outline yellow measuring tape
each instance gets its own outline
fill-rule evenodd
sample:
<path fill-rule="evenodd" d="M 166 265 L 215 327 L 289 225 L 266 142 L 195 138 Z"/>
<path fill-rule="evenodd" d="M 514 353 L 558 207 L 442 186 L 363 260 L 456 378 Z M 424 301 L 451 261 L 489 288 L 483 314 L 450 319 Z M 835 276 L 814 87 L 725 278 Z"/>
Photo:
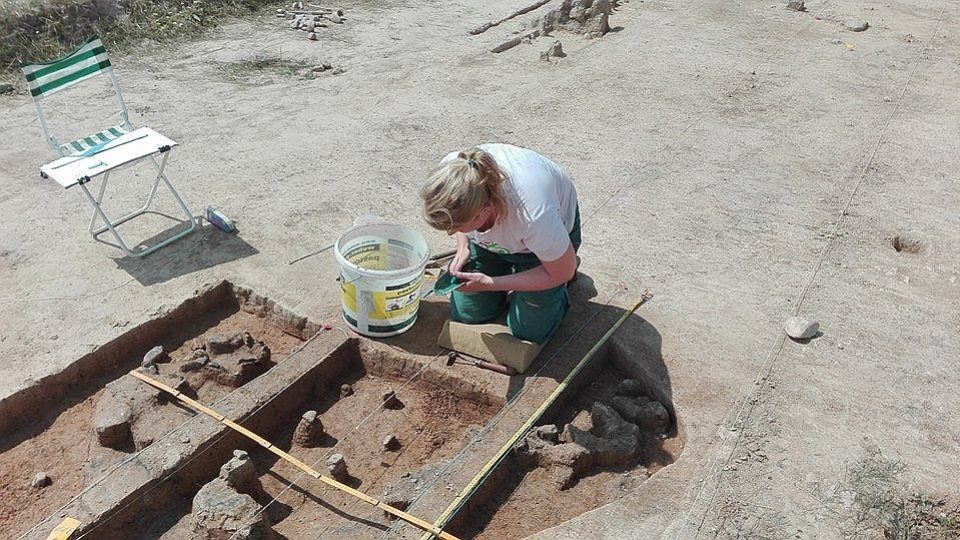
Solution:
<path fill-rule="evenodd" d="M 156 388 L 169 393 L 193 409 L 213 418 L 226 426 L 256 442 L 279 457 L 292 464 L 310 476 L 338 490 L 353 496 L 423 530 L 428 531 L 429 537 L 438 536 L 445 540 L 458 540 L 455 536 L 443 531 L 441 527 L 434 527 L 428 522 L 396 508 L 324 475 L 304 463 L 278 448 L 265 439 L 228 419 L 213 409 L 209 408 L 190 398 L 173 388 L 134 370 L 128 373 L 132 376 Z"/>
<path fill-rule="evenodd" d="M 442 530 L 448 523 L 463 502 L 470 498 L 487 476 L 513 447 L 533 426 L 547 409 L 566 388 L 576 375 L 580 372 L 620 326 L 642 305 L 651 298 L 648 289 L 644 289 L 640 298 L 629 311 L 625 312 L 620 318 L 585 355 L 571 371 L 538 408 L 460 492 L 433 524 L 434 528 Z M 429 540 L 435 536 L 430 532 L 426 532 L 421 536 L 421 540 Z"/>

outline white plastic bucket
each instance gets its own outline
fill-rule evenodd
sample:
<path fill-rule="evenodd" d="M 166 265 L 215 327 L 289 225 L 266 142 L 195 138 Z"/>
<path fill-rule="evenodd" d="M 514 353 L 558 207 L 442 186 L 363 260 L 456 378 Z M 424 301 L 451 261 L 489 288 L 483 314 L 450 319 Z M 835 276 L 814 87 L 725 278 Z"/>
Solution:
<path fill-rule="evenodd" d="M 409 329 L 416 320 L 420 299 L 420 291 L 424 269 L 429 257 L 428 245 L 422 235 L 405 226 L 366 219 L 366 223 L 357 224 L 340 235 L 335 244 L 335 253 L 340 268 L 341 296 L 343 317 L 348 326 L 358 333 L 373 337 L 387 337 L 397 335 Z"/>

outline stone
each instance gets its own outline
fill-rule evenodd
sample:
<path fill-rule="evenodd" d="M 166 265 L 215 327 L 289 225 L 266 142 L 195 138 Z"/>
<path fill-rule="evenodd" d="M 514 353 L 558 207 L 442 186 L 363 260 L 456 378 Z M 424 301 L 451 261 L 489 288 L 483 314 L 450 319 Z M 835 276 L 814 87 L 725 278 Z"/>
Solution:
<path fill-rule="evenodd" d="M 186 373 L 186 372 L 195 371 L 200 369 L 204 367 L 209 361 L 209 357 L 203 356 L 198 359 L 190 360 L 184 363 L 179 367 L 179 371 Z"/>
<path fill-rule="evenodd" d="M 116 449 L 121 449 L 129 445 L 132 441 L 131 425 L 132 415 L 131 409 L 121 401 L 114 399 L 109 395 L 105 394 L 97 403 L 94 415 L 94 429 L 98 442 L 101 446 Z"/>
<path fill-rule="evenodd" d="M 220 338 L 211 338 L 207 343 L 207 351 L 213 356 L 203 367 L 204 377 L 215 380 L 219 384 L 236 388 L 250 381 L 266 371 L 270 367 L 268 363 L 271 357 L 271 351 L 264 343 L 246 339 L 247 334 L 239 334 L 227 340 Z M 247 344 L 252 341 L 252 345 Z"/>
<path fill-rule="evenodd" d="M 571 444 L 580 446 L 586 449 L 586 456 L 575 463 L 575 470 L 581 475 L 595 467 L 622 466 L 634 459 L 639 451 L 640 429 L 635 425 L 624 420 L 615 410 L 600 403 L 595 403 L 591 409 L 591 415 L 594 421 L 594 432 L 585 432 L 568 425 L 564 437 L 571 440 Z"/>
<path fill-rule="evenodd" d="M 549 48 L 544 51 L 540 53 L 540 60 L 549 62 L 552 57 L 561 58 L 566 56 L 562 49 L 562 45 L 560 41 L 555 41 Z"/>
<path fill-rule="evenodd" d="M 384 438 L 383 443 L 383 448 L 388 451 L 395 451 L 400 449 L 401 445 L 399 441 L 395 435 L 391 434 Z"/>
<path fill-rule="evenodd" d="M 157 346 L 149 350 L 143 358 L 141 366 L 153 365 L 170 362 L 170 358 L 164 350 L 162 346 Z"/>
<path fill-rule="evenodd" d="M 332 22 L 337 24 L 341 24 L 342 20 L 339 14 L 337 13 L 330 13 L 325 15 L 326 19 L 327 19 Z"/>
<path fill-rule="evenodd" d="M 219 473 L 219 478 L 223 479 L 226 483 L 240 493 L 245 493 L 251 495 L 258 495 L 262 490 L 255 467 L 247 452 L 240 450 L 234 450 L 233 457 L 222 466 Z"/>
<path fill-rule="evenodd" d="M 340 397 L 342 398 L 347 397 L 353 394 L 354 390 L 350 384 L 343 384 L 340 388 Z"/>
<path fill-rule="evenodd" d="M 225 336 L 221 335 L 208 337 L 206 344 L 206 350 L 211 355 L 223 354 L 232 352 L 240 348 L 244 343 L 243 334 L 236 334 L 231 336 Z"/>
<path fill-rule="evenodd" d="M 536 436 L 542 440 L 556 443 L 558 441 L 560 432 L 558 426 L 551 424 L 549 425 L 540 426 L 535 429 Z"/>
<path fill-rule="evenodd" d="M 312 32 L 316 26 L 316 24 L 312 19 L 308 19 L 308 20 L 303 21 L 302 20 L 300 29 L 310 32 Z"/>
<path fill-rule="evenodd" d="M 311 31 L 307 35 L 307 39 L 314 41 L 315 41 L 318 39 L 317 34 Z"/>
<path fill-rule="evenodd" d="M 134 449 L 141 450 L 165 434 L 170 428 L 162 422 L 157 421 L 163 414 L 159 406 L 173 398 L 170 394 L 146 384 L 132 377 L 122 377 L 109 383 L 97 400 L 94 411 L 93 426 L 99 443 L 103 446 L 119 450 L 127 450 L 132 445 Z M 176 374 L 164 374 L 156 378 L 166 385 L 192 397 L 196 396 L 187 382 Z"/>
<path fill-rule="evenodd" d="M 0 84 L 0 95 L 12 94 L 14 91 L 14 87 L 12 84 L 8 83 L 4 83 Z"/>
<path fill-rule="evenodd" d="M 623 396 L 616 396 L 611 401 L 611 405 L 623 419 L 635 425 L 643 430 L 650 431 L 663 432 L 667 430 L 670 420 L 669 413 L 660 402 L 649 400 L 642 396 L 635 398 L 630 398 Z"/>
<path fill-rule="evenodd" d="M 259 540 L 274 538 L 266 512 L 262 512 L 262 506 L 248 494 L 239 493 L 223 479 L 218 477 L 201 488 L 194 497 L 192 504 L 193 528 L 197 538 L 216 540 L 229 538 L 234 539 Z"/>
<path fill-rule="evenodd" d="M 332 72 L 333 75 L 337 75 L 342 74 L 346 72 L 345 68 L 341 67 L 336 67 Z"/>
<path fill-rule="evenodd" d="M 844 27 L 848 30 L 854 32 L 860 32 L 864 31 L 869 28 L 869 23 L 863 20 L 859 19 L 851 18 L 853 19 L 847 19 L 844 23 Z"/>
<path fill-rule="evenodd" d="M 806 8 L 804 4 L 804 0 L 790 0 L 787 5 L 787 9 L 800 12 L 806 11 Z"/>
<path fill-rule="evenodd" d="M 789 317 L 784 323 L 783 329 L 789 337 L 796 340 L 808 339 L 814 337 L 819 332 L 819 322 L 810 320 L 800 317 Z"/>
<path fill-rule="evenodd" d="M 402 404 L 392 389 L 391 389 L 384 392 L 381 399 L 382 399 L 383 407 L 387 409 L 398 409 L 402 407 Z"/>
<path fill-rule="evenodd" d="M 323 425 L 316 411 L 311 410 L 303 414 L 301 420 L 297 426 L 293 438 L 294 442 L 300 446 L 309 448 L 318 446 L 324 437 L 325 433 Z"/>
<path fill-rule="evenodd" d="M 530 26 L 542 36 L 548 35 L 555 29 L 561 29 L 582 34 L 589 38 L 601 37 L 609 31 L 609 17 L 612 11 L 612 3 L 608 0 L 564 0 L 558 8 L 549 11 L 541 17 L 534 20 Z"/>
<path fill-rule="evenodd" d="M 330 456 L 326 461 L 326 465 L 329 475 L 341 482 L 349 478 L 347 467 L 344 457 L 338 453 Z"/>
<path fill-rule="evenodd" d="M 591 432 L 595 433 L 601 437 L 609 437 L 616 438 L 625 436 L 636 439 L 640 438 L 640 431 L 638 426 L 627 420 L 614 408 L 599 402 L 595 402 L 591 408 L 590 414 L 593 426 Z"/>
<path fill-rule="evenodd" d="M 44 472 L 38 472 L 35 476 L 31 482 L 31 488 L 41 489 L 51 484 L 52 482 L 51 478 Z"/>
<path fill-rule="evenodd" d="M 289 28 L 295 30 L 299 29 L 300 24 L 299 20 L 295 18 L 289 24 Z"/>

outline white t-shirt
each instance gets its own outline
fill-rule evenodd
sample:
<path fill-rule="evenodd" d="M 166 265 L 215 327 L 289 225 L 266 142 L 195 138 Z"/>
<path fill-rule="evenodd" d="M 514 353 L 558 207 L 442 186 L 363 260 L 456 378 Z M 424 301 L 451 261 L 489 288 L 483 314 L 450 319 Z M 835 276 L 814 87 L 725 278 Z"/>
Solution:
<path fill-rule="evenodd" d="M 486 232 L 473 231 L 466 234 L 470 239 L 490 251 L 504 254 L 533 253 L 542 261 L 550 262 L 558 259 L 570 248 L 569 233 L 573 228 L 578 202 L 575 188 L 569 176 L 555 163 L 534 151 L 508 144 L 490 143 L 477 146 L 491 155 L 508 178 L 501 187 L 507 203 L 507 215 Z M 441 164 L 454 160 L 460 152 L 452 152 L 442 160 Z"/>

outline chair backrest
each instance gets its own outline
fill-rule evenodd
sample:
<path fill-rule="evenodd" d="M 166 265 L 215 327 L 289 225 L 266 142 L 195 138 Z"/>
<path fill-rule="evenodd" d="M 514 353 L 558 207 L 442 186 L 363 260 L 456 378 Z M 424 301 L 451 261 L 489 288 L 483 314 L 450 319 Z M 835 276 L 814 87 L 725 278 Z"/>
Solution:
<path fill-rule="evenodd" d="M 21 65 L 21 69 L 28 83 L 31 94 L 34 98 L 46 96 L 67 88 L 91 77 L 107 72 L 111 65 L 106 52 L 98 36 L 93 36 L 78 48 L 62 57 L 48 62 L 35 64 Z"/>
<path fill-rule="evenodd" d="M 76 49 L 57 59 L 43 63 L 21 64 L 21 70 L 26 80 L 35 103 L 43 131 L 47 141 L 56 153 L 62 156 L 78 149 L 75 141 L 61 145 L 49 130 L 41 104 L 41 99 L 68 88 L 92 77 L 103 74 L 109 75 L 119 106 L 122 123 L 110 129 L 130 130 L 132 126 L 129 121 L 127 111 L 113 72 L 109 58 L 99 37 L 94 35 Z"/>

